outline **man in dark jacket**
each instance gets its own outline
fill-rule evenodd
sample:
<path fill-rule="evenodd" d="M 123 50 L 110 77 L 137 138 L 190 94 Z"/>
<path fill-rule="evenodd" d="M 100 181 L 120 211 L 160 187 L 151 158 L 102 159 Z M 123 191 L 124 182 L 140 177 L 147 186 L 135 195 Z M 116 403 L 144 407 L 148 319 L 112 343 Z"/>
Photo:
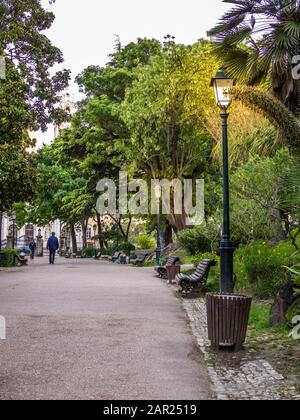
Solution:
<path fill-rule="evenodd" d="M 59 242 L 56 236 L 55 237 L 55 233 L 52 233 L 52 235 L 48 240 L 47 246 L 47 250 L 49 250 L 49 262 L 50 264 L 54 264 L 56 251 L 59 249 Z"/>
<path fill-rule="evenodd" d="M 30 256 L 31 260 L 34 260 L 35 254 L 35 253 L 37 246 L 36 241 L 35 243 L 34 239 L 30 242 L 29 246 L 30 252 Z"/>

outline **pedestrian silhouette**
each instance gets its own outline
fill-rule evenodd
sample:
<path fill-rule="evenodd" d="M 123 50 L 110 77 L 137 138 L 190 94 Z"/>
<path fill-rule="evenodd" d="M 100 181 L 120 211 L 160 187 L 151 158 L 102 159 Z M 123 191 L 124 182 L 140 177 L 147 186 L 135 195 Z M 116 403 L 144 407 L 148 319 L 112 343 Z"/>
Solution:
<path fill-rule="evenodd" d="M 56 236 L 55 237 L 55 233 L 52 233 L 52 235 L 48 240 L 47 246 L 47 250 L 49 250 L 49 264 L 54 264 L 55 260 L 55 256 L 57 251 L 59 248 L 59 242 Z"/>

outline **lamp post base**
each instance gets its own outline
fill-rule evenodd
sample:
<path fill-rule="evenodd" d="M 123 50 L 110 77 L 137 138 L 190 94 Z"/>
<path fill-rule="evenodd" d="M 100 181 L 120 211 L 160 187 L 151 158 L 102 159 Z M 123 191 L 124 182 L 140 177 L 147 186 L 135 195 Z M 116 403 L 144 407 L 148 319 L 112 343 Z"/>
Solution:
<path fill-rule="evenodd" d="M 161 251 L 162 250 L 158 249 L 156 251 L 156 266 L 159 267 L 161 266 Z"/>
<path fill-rule="evenodd" d="M 233 259 L 233 255 L 235 250 L 235 248 L 232 241 L 226 239 L 221 241 L 220 252 L 221 260 L 220 265 L 221 263 L 221 292 L 225 294 L 229 293 L 233 293 L 235 284 L 234 283 Z"/>

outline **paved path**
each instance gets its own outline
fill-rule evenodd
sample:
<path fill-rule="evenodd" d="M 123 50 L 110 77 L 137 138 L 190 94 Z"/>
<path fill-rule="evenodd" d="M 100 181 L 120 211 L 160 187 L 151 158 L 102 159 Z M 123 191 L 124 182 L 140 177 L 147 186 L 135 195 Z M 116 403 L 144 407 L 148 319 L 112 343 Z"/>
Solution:
<path fill-rule="evenodd" d="M 116 266 L 104 262 L 84 260 L 74 261 L 59 259 L 55 266 L 48 266 L 46 258 L 34 262 L 30 267 L 17 269 L 12 272 L 0 271 L 0 314 L 7 320 L 7 339 L 0 342 L 0 399 L 138 399 L 206 399 L 211 398 L 204 360 L 188 327 L 187 318 L 178 300 L 169 287 L 153 276 L 152 270 Z"/>

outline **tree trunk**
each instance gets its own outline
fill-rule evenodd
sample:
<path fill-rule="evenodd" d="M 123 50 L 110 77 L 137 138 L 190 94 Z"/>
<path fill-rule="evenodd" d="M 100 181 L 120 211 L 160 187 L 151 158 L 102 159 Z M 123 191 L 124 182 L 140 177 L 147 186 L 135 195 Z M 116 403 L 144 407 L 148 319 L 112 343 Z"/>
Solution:
<path fill-rule="evenodd" d="M 270 215 L 270 217 L 272 224 L 276 229 L 275 228 L 276 231 L 272 238 L 271 238 L 269 242 L 271 246 L 274 246 L 279 242 L 284 239 L 284 233 L 282 227 L 282 222 L 280 213 L 278 210 L 274 210 L 273 214 Z"/>
<path fill-rule="evenodd" d="M 168 221 L 167 220 L 167 225 L 163 233 L 163 237 L 165 246 L 167 246 L 173 243 L 173 231 L 172 227 Z"/>
<path fill-rule="evenodd" d="M 295 93 L 296 103 L 295 107 L 294 114 L 299 120 L 300 116 L 300 80 L 296 80 L 294 81 L 295 87 L 294 89 Z"/>
<path fill-rule="evenodd" d="M 77 241 L 75 227 L 72 223 L 72 225 L 70 225 L 71 232 L 72 248 L 74 254 L 78 252 Z"/>
<path fill-rule="evenodd" d="M 99 241 L 100 249 L 103 249 L 105 247 L 105 243 L 104 242 L 101 238 L 102 232 L 102 228 L 101 217 L 97 211 L 97 221 L 99 236 Z"/>
<path fill-rule="evenodd" d="M 186 223 L 187 219 L 185 214 L 179 215 L 174 215 L 173 213 L 168 216 L 168 221 L 175 233 L 188 228 L 187 224 Z"/>
<path fill-rule="evenodd" d="M 86 249 L 87 247 L 87 225 L 85 220 L 81 223 L 82 231 L 82 243 L 83 249 Z"/>
<path fill-rule="evenodd" d="M 273 303 L 270 314 L 270 321 L 273 326 L 283 323 L 285 321 L 285 317 L 290 307 L 293 303 L 295 299 L 294 293 L 296 284 L 293 281 L 289 280 L 280 290 Z"/>
<path fill-rule="evenodd" d="M 122 223 L 123 218 L 122 217 L 122 216 L 119 218 L 118 219 L 112 215 L 110 215 L 111 219 L 118 225 L 119 232 L 123 238 L 125 242 L 128 242 L 130 231 L 131 226 L 132 222 L 132 216 L 128 217 L 128 224 L 126 228 L 126 230 L 124 230 Z"/>

